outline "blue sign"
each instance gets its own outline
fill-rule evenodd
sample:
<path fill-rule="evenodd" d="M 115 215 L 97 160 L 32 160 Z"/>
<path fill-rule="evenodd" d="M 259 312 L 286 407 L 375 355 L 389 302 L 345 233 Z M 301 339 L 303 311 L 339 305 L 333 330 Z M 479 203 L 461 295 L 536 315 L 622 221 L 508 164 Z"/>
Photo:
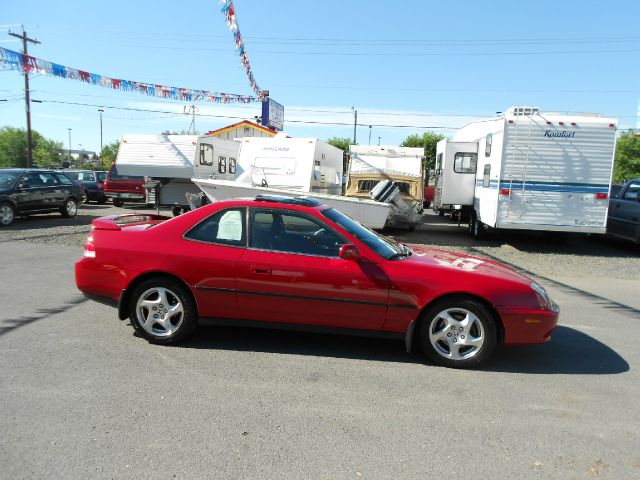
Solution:
<path fill-rule="evenodd" d="M 284 106 L 269 98 L 267 100 L 262 102 L 262 125 L 279 131 L 283 131 L 284 121 Z"/>

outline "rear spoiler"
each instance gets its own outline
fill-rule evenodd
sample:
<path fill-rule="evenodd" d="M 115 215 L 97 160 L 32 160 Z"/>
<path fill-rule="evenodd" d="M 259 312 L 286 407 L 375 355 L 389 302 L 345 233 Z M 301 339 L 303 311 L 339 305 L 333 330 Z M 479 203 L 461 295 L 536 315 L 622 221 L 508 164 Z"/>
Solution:
<path fill-rule="evenodd" d="M 171 217 L 153 214 L 125 214 L 123 215 L 114 215 L 101 217 L 92 221 L 92 230 L 121 230 L 122 226 L 127 226 L 169 220 Z"/>

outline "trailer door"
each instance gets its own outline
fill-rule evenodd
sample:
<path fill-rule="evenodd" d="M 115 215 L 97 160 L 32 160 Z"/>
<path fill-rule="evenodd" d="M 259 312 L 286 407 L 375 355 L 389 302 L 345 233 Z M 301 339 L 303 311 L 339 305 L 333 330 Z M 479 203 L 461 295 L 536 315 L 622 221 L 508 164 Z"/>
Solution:
<path fill-rule="evenodd" d="M 469 206 L 473 205 L 476 179 L 478 142 L 449 142 L 445 140 L 443 145 L 442 158 L 439 177 L 440 201 L 441 205 L 456 205 Z"/>

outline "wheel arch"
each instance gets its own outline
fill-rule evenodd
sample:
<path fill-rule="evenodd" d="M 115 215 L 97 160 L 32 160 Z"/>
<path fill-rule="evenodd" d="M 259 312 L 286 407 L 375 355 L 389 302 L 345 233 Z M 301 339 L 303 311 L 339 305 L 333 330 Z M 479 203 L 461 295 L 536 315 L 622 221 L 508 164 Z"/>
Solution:
<path fill-rule="evenodd" d="M 420 331 L 421 324 L 425 321 L 425 312 L 436 303 L 446 300 L 461 299 L 474 300 L 484 306 L 492 315 L 495 321 L 497 339 L 499 343 L 503 343 L 505 331 L 502 319 L 493 304 L 483 297 L 465 292 L 449 292 L 433 298 L 425 305 L 422 308 L 416 319 L 409 325 L 405 333 L 405 342 L 408 353 L 417 349 L 417 345 L 418 337 L 415 333 Z"/>
<path fill-rule="evenodd" d="M 126 320 L 129 316 L 129 309 L 130 293 L 139 285 L 145 281 L 154 278 L 159 278 L 171 280 L 176 282 L 183 286 L 185 290 L 190 297 L 196 309 L 196 316 L 198 313 L 198 308 L 197 301 L 190 287 L 181 279 L 175 275 L 164 271 L 150 271 L 141 274 L 132 280 L 126 288 L 122 292 L 118 304 L 118 316 L 120 320 Z"/>

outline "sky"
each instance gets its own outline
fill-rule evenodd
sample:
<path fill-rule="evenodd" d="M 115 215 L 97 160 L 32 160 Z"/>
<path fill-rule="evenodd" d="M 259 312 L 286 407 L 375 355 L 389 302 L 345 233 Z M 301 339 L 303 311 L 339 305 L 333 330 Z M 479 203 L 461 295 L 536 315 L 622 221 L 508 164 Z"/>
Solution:
<path fill-rule="evenodd" d="M 432 131 L 449 136 L 469 121 L 490 116 L 513 105 L 537 106 L 544 112 L 590 112 L 618 118 L 621 130 L 640 127 L 639 111 L 640 87 L 640 2 L 636 0 L 600 1 L 496 0 L 489 2 L 459 0 L 455 2 L 354 0 L 284 1 L 234 0 L 236 16 L 257 84 L 285 107 L 285 131 L 292 136 L 326 139 L 334 136 L 353 138 L 354 110 L 358 110 L 357 144 L 399 145 L 408 135 Z M 86 2 L 80 1 L 8 0 L 0 18 L 0 46 L 21 52 L 22 42 L 8 35 L 8 31 L 20 32 L 23 25 L 29 36 L 42 42 L 28 47 L 31 56 L 109 77 L 163 85 L 253 95 L 218 0 Z M 98 108 L 103 107 L 103 143 L 110 143 L 129 133 L 186 132 L 193 118 L 184 113 L 191 103 L 157 99 L 136 93 L 116 91 L 71 80 L 35 74 L 30 77 L 32 103 L 32 129 L 69 147 L 69 132 L 73 149 L 100 149 L 100 120 Z M 19 72 L 0 69 L 0 108 L 0 126 L 26 127 L 23 77 Z M 196 130 L 202 133 L 262 114 L 260 103 L 222 106 L 202 101 L 196 104 Z"/>

